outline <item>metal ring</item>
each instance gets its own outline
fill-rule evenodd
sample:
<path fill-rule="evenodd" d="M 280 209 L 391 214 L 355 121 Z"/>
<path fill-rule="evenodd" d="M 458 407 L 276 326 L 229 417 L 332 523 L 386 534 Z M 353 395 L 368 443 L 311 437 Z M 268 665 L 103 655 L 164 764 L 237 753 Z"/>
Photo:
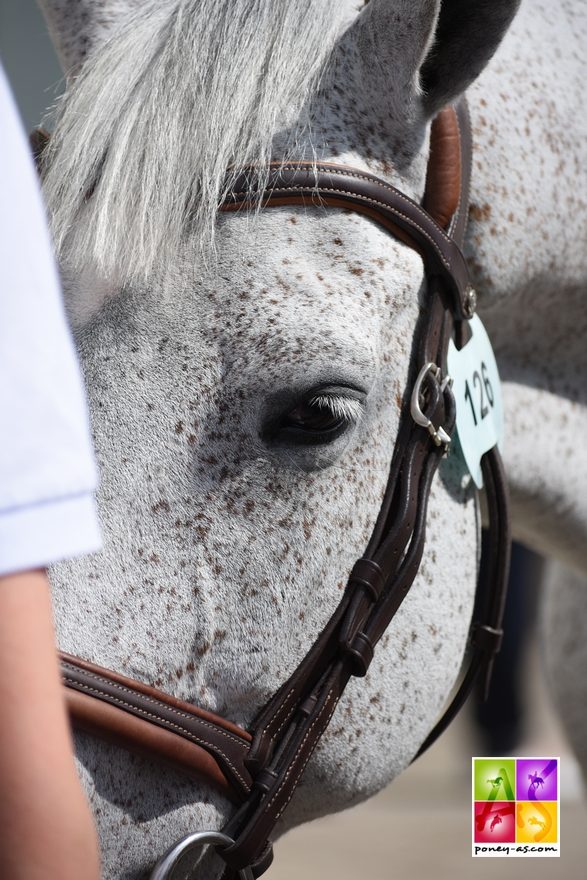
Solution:
<path fill-rule="evenodd" d="M 422 411 L 420 405 L 420 397 L 423 381 L 429 372 L 438 382 L 443 393 L 447 387 L 451 388 L 452 380 L 447 376 L 443 381 L 440 367 L 432 362 L 428 362 L 421 369 L 415 383 L 411 398 L 410 409 L 411 415 L 415 423 L 427 429 L 436 446 L 444 446 L 446 452 L 451 444 L 451 438 L 442 426 L 436 428 L 431 421 Z"/>
<path fill-rule="evenodd" d="M 226 848 L 234 844 L 234 840 L 222 832 L 216 831 L 203 831 L 189 834 L 179 840 L 159 859 L 150 876 L 149 880 L 169 880 L 172 871 L 181 857 L 191 849 L 209 844 L 219 848 Z M 238 877 L 242 880 L 255 880 L 251 867 L 246 867 L 238 871 Z"/>

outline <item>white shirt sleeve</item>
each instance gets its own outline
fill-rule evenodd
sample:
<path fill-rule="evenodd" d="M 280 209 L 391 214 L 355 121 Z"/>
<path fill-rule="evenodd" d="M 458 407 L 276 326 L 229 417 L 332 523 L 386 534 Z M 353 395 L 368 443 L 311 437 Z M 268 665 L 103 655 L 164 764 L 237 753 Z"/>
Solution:
<path fill-rule="evenodd" d="M 101 545 L 93 492 L 97 484 L 97 475 L 93 457 L 83 385 L 71 336 L 67 325 L 35 168 L 5 76 L 0 66 L 0 574 L 44 566 L 61 559 L 94 551 Z"/>

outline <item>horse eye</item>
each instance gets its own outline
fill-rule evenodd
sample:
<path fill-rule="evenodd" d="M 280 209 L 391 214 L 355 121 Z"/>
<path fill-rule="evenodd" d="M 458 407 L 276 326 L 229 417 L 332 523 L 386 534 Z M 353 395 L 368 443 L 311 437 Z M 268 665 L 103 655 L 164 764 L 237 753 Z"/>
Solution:
<path fill-rule="evenodd" d="M 320 405 L 314 398 L 313 400 L 302 402 L 289 413 L 284 421 L 284 426 L 307 431 L 329 431 L 336 430 L 340 425 L 345 423 L 345 419 L 341 415 L 337 415 L 327 406 Z"/>
<path fill-rule="evenodd" d="M 317 393 L 299 402 L 275 422 L 265 434 L 266 439 L 277 445 L 317 445 L 331 443 L 343 434 L 358 421 L 362 414 L 362 405 L 359 400 L 334 394 Z"/>

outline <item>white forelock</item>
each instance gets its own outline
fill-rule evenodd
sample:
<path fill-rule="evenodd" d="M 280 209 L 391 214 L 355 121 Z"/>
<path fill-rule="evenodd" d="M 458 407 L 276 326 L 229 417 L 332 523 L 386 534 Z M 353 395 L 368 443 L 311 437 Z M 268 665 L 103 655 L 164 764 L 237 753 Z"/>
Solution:
<path fill-rule="evenodd" d="M 216 210 L 229 184 L 225 170 L 234 165 L 267 162 L 275 134 L 291 120 L 301 120 L 291 135 L 293 142 L 304 126 L 304 108 L 320 80 L 344 15 L 345 5 L 329 0 L 303 0 L 294 4 L 286 0 L 234 0 L 229 4 L 212 0 L 181 0 L 172 4 L 150 3 L 127 20 L 123 28 L 91 59 L 66 93 L 49 153 L 45 189 L 57 247 L 77 269 L 93 263 L 100 272 L 125 281 L 150 278 L 153 267 L 176 255 L 188 228 L 192 241 L 205 249 L 212 243 Z"/>

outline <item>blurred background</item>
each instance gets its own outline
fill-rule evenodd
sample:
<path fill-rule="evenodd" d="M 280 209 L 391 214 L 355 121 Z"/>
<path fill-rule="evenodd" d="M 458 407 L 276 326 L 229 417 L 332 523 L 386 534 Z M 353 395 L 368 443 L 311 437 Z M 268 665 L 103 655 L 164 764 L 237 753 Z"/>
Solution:
<path fill-rule="evenodd" d="M 0 58 L 17 99 L 24 125 L 27 131 L 38 125 L 48 109 L 63 91 L 64 83 L 62 72 L 49 39 L 45 22 L 34 0 L 0 0 Z"/>
<path fill-rule="evenodd" d="M 415 880 L 427 880 L 432 872 L 437 880 L 462 880 L 473 871 L 480 880 L 492 878 L 496 872 L 505 877 L 572 880 L 585 876 L 587 813 L 580 773 L 555 714 L 547 690 L 540 645 L 539 603 L 546 579 L 556 579 L 558 569 L 545 566 L 539 558 L 518 549 L 515 560 L 508 609 L 508 637 L 494 681 L 493 701 L 484 707 L 472 703 L 434 747 L 382 793 L 362 806 L 296 829 L 277 844 L 275 865 L 267 875 L 270 880 L 293 880 L 302 877 L 328 877 L 346 880 L 365 874 L 372 880 L 408 875 Z M 471 756 L 504 756 L 508 754 L 533 757 L 560 756 L 561 830 L 561 859 L 517 859 L 506 864 L 481 858 L 471 863 Z M 10 81 L 27 131 L 44 120 L 50 126 L 50 110 L 64 88 L 62 73 L 47 35 L 45 23 L 33 0 L 0 0 L 0 58 Z"/>

